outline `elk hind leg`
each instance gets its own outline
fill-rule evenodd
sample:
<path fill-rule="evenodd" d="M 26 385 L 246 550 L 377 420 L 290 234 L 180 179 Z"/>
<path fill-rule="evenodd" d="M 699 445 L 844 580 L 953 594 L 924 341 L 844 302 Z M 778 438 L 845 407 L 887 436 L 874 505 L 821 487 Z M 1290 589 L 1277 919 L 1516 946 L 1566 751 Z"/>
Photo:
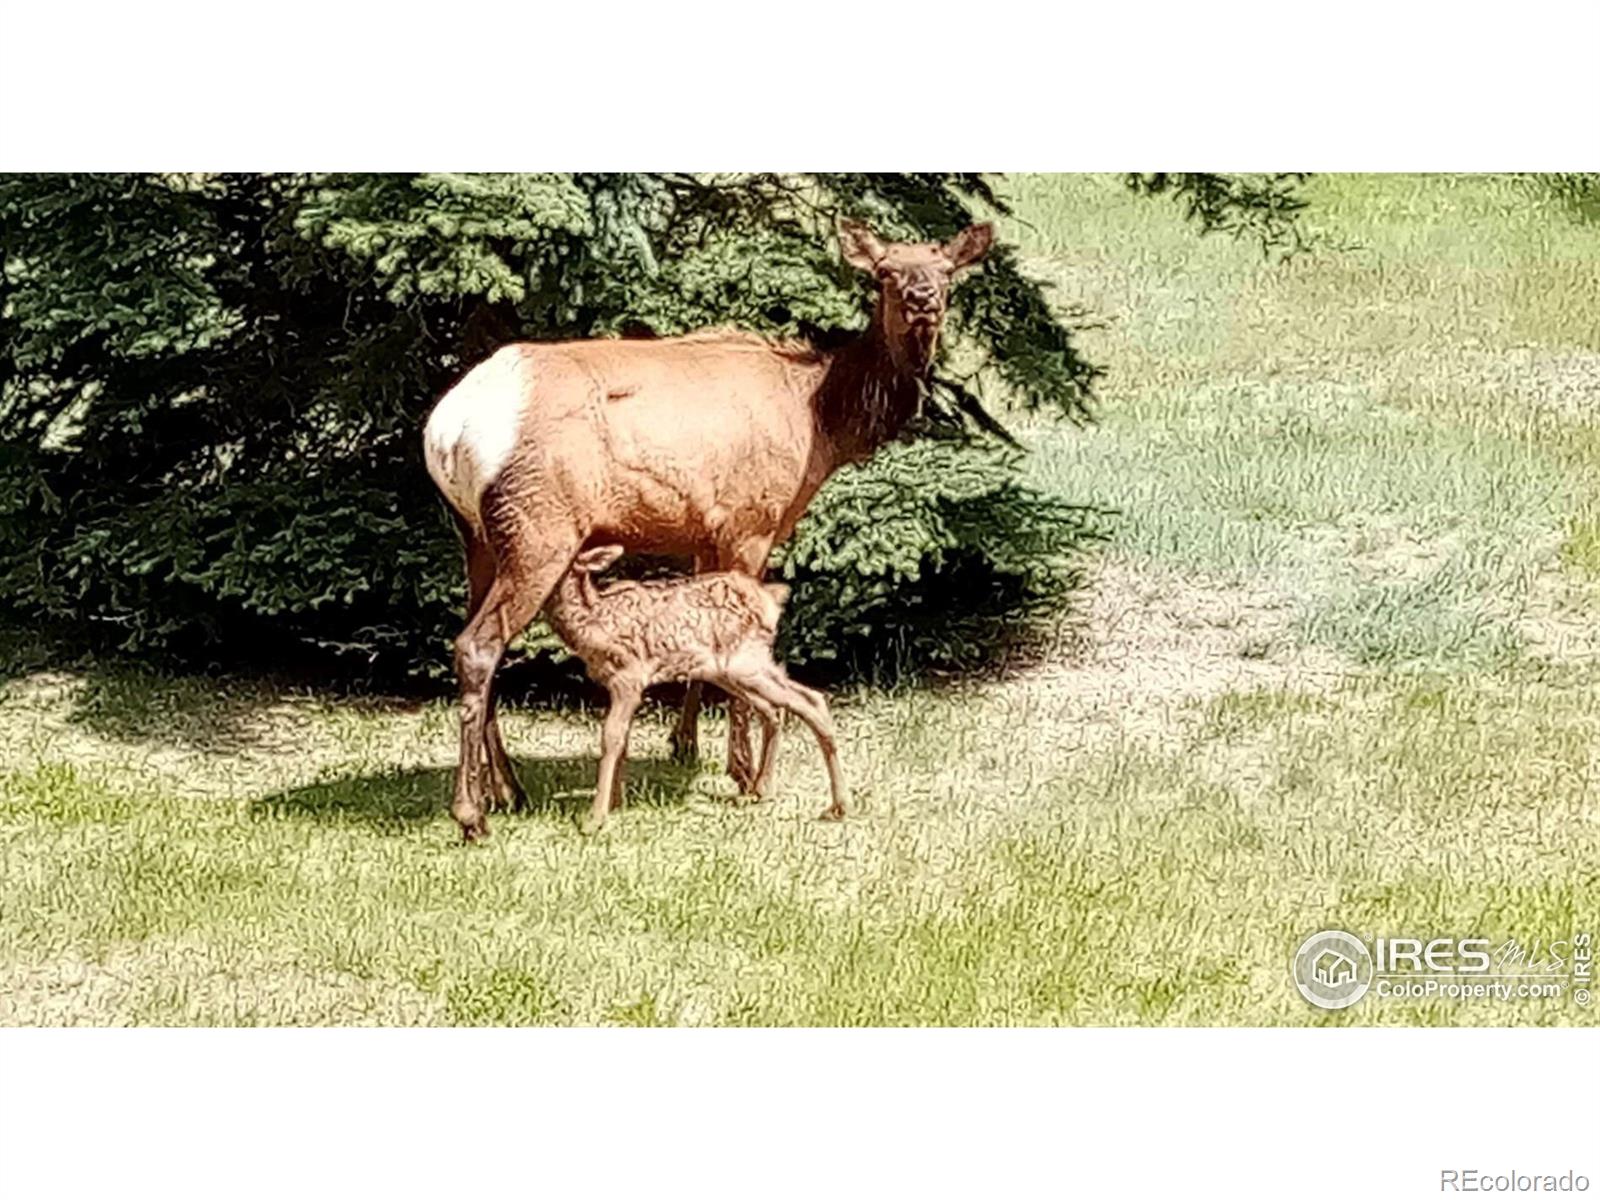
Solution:
<path fill-rule="evenodd" d="M 497 718 L 497 698 L 492 682 L 485 704 L 485 754 L 491 789 L 490 807 L 523 811 L 527 805 L 527 797 L 504 745 Z M 468 602 L 467 619 L 469 624 L 481 607 L 496 576 L 496 564 L 493 550 L 486 539 L 458 515 L 457 522 L 466 550 L 468 586 Z"/>
<path fill-rule="evenodd" d="M 583 541 L 579 535 L 531 539 L 519 530 L 501 532 L 498 557 L 499 568 L 478 609 L 456 641 L 456 667 L 461 699 L 461 742 L 459 763 L 451 811 L 468 842 L 488 835 L 484 816 L 492 770 L 488 745 L 488 705 L 494 673 L 510 641 L 522 631 L 543 606 Z"/>
<path fill-rule="evenodd" d="M 757 773 L 751 739 L 749 706 L 736 695 L 730 695 L 728 709 L 728 745 L 727 770 L 741 792 L 747 794 L 754 792 Z M 771 545 L 771 539 L 746 540 L 719 560 L 718 569 L 737 571 L 759 581 L 763 578 Z"/>

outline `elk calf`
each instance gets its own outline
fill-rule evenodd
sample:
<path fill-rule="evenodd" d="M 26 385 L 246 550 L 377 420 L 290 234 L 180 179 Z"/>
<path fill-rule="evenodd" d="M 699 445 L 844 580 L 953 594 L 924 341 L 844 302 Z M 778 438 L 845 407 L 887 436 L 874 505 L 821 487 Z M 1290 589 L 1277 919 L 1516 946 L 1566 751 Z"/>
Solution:
<path fill-rule="evenodd" d="M 823 694 L 792 681 L 771 654 L 787 586 L 764 585 L 741 573 L 717 572 L 679 579 L 616 583 L 600 590 L 592 578 L 622 555 L 622 546 L 608 545 L 580 553 L 555 590 L 545 610 L 553 628 L 610 695 L 610 707 L 604 723 L 596 795 L 586 831 L 595 832 L 622 797 L 622 765 L 633 718 L 647 686 L 668 680 L 711 682 L 749 705 L 761 722 L 764 736 L 760 762 L 751 790 L 759 796 L 767 785 L 777 752 L 780 708 L 795 712 L 814 732 L 828 768 L 833 803 L 821 816 L 837 820 L 844 815 L 846 789 L 838 759 L 835 732 Z"/>

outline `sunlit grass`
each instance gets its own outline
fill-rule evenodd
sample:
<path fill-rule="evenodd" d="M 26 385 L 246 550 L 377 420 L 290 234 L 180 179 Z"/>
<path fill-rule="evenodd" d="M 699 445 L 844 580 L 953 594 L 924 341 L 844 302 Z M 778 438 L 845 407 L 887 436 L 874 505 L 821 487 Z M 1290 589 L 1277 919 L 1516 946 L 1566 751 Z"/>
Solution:
<path fill-rule="evenodd" d="M 1300 937 L 1325 925 L 1551 939 L 1567 935 L 1596 884 L 1588 788 L 1598 721 L 1574 686 L 1403 688 L 1367 681 L 1330 693 L 1232 691 L 1192 707 L 1183 740 L 1169 745 L 1116 741 L 1034 762 L 1004 750 L 1066 699 L 997 693 L 930 709 L 918 696 L 857 701 L 842 714 L 854 745 L 892 744 L 893 755 L 852 754 L 860 808 L 843 827 L 813 821 L 825 791 L 812 754 L 792 745 L 781 798 L 760 808 L 732 806 L 711 778 L 677 778 L 669 795 L 647 795 L 663 774 L 664 713 L 651 724 L 637 802 L 597 841 L 580 838 L 571 820 L 593 775 L 586 763 L 551 758 L 552 735 L 518 714 L 512 737 L 558 796 L 529 817 L 501 817 L 486 848 L 459 847 L 444 811 L 448 769 L 391 767 L 386 743 L 342 759 L 337 736 L 313 729 L 307 751 L 334 756 L 304 786 L 273 785 L 298 773 L 291 763 L 257 768 L 232 802 L 186 803 L 117 763 L 46 764 L 4 775 L 0 836 L 7 902 L 0 916 L 0 1000 L 6 1021 L 265 1023 L 385 1022 L 864 1023 L 1224 1023 L 1556 1021 L 1574 1016 L 1555 1002 L 1513 1010 L 1405 1004 L 1331 1016 L 1306 1008 L 1286 985 L 1282 964 Z"/>
<path fill-rule="evenodd" d="M 1305 634 L 1371 664 L 1440 660 L 1494 666 L 1518 655 L 1517 615 L 1538 598 L 1529 589 L 1563 560 L 1583 574 L 1600 466 L 1600 226 L 1579 222 L 1560 200 L 1522 179 L 1329 176 L 1309 185 L 1313 226 L 1339 248 L 1277 263 L 1232 240 L 1193 238 L 1174 209 L 1162 221 L 1109 177 L 1036 178 L 1018 186 L 1032 227 L 1015 230 L 1062 296 L 1110 319 L 1083 336 L 1089 354 L 1108 364 L 1098 427 L 1085 436 L 1037 426 L 1032 468 L 1038 481 L 1121 509 L 1118 548 L 1127 555 L 1269 583 L 1298 598 Z"/>

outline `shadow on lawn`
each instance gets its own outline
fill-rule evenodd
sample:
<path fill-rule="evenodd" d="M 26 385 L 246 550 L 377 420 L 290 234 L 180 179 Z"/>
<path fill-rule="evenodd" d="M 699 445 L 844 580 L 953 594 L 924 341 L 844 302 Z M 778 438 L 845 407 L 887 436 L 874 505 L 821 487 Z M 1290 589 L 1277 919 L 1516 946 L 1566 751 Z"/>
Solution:
<path fill-rule="evenodd" d="M 412 691 L 371 691 L 291 674 L 171 670 L 112 655 L 99 656 L 56 640 L 48 634 L 16 628 L 0 622 L 0 700 L 16 689 L 43 688 L 52 693 L 48 703 L 64 703 L 66 721 L 95 736 L 113 741 L 216 753 L 264 750 L 293 754 L 301 731 L 299 721 L 337 710 L 344 714 L 414 715 L 430 702 L 453 700 L 453 689 L 441 684 L 417 685 Z M 502 702 L 526 710 L 604 712 L 605 694 L 571 665 L 553 667 L 536 655 L 517 653 L 500 666 L 495 687 Z M 664 686 L 655 690 L 655 700 L 676 705 L 681 703 L 682 686 Z"/>
<path fill-rule="evenodd" d="M 0 625 L 0 697 L 41 705 L 60 706 L 68 724 L 107 741 L 217 753 L 259 749 L 292 751 L 299 727 L 285 719 L 285 705 L 318 705 L 371 713 L 416 712 L 424 697 L 369 695 L 324 689 L 278 676 L 169 671 L 112 655 L 99 656 L 52 641 L 47 633 L 30 637 L 27 631 Z"/>
<path fill-rule="evenodd" d="M 250 812 L 259 819 L 299 819 L 332 824 L 355 824 L 392 832 L 447 816 L 454 779 L 453 767 L 402 770 L 339 778 L 263 796 L 252 803 Z M 597 766 L 593 757 L 517 759 L 516 772 L 528 795 L 528 807 L 517 816 L 567 822 L 587 811 L 593 797 Z M 661 760 L 631 758 L 626 767 L 626 805 L 630 808 L 668 808 L 686 804 L 699 768 Z M 493 819 L 513 814 L 490 814 Z"/>

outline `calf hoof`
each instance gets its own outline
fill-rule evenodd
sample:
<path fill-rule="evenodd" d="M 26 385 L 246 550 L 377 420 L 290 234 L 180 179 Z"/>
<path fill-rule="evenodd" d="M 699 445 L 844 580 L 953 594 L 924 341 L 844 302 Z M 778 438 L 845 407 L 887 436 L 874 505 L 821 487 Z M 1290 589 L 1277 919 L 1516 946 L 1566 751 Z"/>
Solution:
<path fill-rule="evenodd" d="M 601 831 L 606 822 L 605 816 L 597 816 L 591 812 L 585 815 L 574 817 L 579 831 L 585 838 L 592 837 Z"/>
<path fill-rule="evenodd" d="M 461 829 L 464 842 L 468 844 L 481 843 L 489 838 L 489 830 L 485 821 L 480 818 L 477 822 L 462 824 Z"/>
<path fill-rule="evenodd" d="M 817 819 L 820 821 L 837 822 L 842 822 L 845 816 L 845 811 L 842 806 L 834 805 L 820 813 Z"/>

